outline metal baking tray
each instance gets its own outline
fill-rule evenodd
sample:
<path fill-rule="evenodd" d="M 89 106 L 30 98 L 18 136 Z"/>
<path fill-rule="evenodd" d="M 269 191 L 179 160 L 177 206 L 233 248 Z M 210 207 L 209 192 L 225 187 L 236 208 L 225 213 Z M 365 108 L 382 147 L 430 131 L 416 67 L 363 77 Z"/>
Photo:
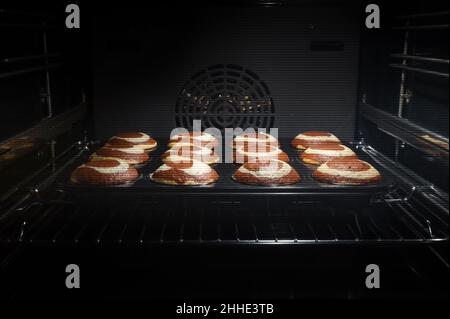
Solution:
<path fill-rule="evenodd" d="M 367 161 L 380 171 L 383 178 L 379 183 L 357 186 L 335 185 L 317 182 L 312 175 L 317 166 L 303 164 L 299 157 L 299 152 L 290 145 L 290 140 L 280 140 L 281 147 L 290 157 L 290 165 L 301 175 L 301 180 L 296 184 L 284 186 L 261 186 L 242 184 L 232 180 L 232 175 L 240 165 L 231 163 L 221 163 L 214 166 L 221 178 L 215 183 L 202 186 L 179 186 L 165 185 L 154 182 L 148 176 L 162 164 L 160 158 L 162 153 L 168 149 L 166 145 L 160 144 L 156 150 L 150 153 L 150 160 L 146 163 L 137 167 L 140 173 L 140 178 L 134 182 L 126 185 L 106 186 L 84 185 L 75 184 L 70 182 L 70 175 L 73 169 L 87 161 L 89 155 L 102 145 L 96 144 L 76 161 L 61 177 L 60 186 L 66 192 L 79 195 L 86 195 L 91 197 L 96 195 L 115 196 L 159 194 L 163 195 L 176 194 L 191 194 L 195 195 L 208 194 L 242 194 L 281 195 L 285 194 L 300 195 L 372 195 L 384 193 L 395 185 L 395 179 L 387 170 L 370 160 L 367 154 L 357 148 L 350 146 L 358 155 L 360 159 Z"/>

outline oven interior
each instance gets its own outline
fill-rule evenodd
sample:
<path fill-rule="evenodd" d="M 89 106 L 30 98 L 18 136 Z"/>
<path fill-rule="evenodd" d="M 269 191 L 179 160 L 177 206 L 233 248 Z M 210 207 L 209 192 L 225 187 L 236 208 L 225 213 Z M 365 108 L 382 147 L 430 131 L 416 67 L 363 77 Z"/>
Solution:
<path fill-rule="evenodd" d="M 448 298 L 448 2 L 431 0 L 427 5 L 411 2 L 394 4 L 380 0 L 382 29 L 365 28 L 365 1 L 277 1 L 195 2 L 174 6 L 156 5 L 150 12 L 137 5 L 103 6 L 81 1 L 81 29 L 67 29 L 64 25 L 65 2 L 24 10 L 12 5 L 0 9 L 0 32 L 6 43 L 0 53 L 0 83 L 2 111 L 0 130 L 0 296 L 10 299 L 33 298 L 347 298 Z M 201 120 L 203 127 L 277 128 L 283 147 L 288 151 L 290 139 L 303 130 L 330 130 L 378 166 L 390 180 L 389 186 L 373 191 L 344 192 L 337 189 L 269 189 L 228 185 L 219 191 L 177 188 L 82 189 L 67 188 L 67 175 L 104 140 L 120 131 L 145 131 L 159 140 L 161 152 L 173 127 L 192 128 L 192 120 Z M 74 262 L 83 272 L 84 289 L 69 290 L 64 286 L 65 266 Z M 381 266 L 382 289 L 367 289 L 365 267 L 371 263 Z M 158 163 L 158 153 L 153 154 L 150 163 Z"/>

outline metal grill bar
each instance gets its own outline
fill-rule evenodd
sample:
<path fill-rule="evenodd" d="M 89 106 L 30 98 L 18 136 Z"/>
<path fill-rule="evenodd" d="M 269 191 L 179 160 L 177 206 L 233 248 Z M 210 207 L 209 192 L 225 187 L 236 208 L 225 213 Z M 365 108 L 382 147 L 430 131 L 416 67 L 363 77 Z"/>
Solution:
<path fill-rule="evenodd" d="M 425 209 L 428 213 L 430 217 L 431 217 L 440 223 L 445 227 L 448 228 L 449 226 L 449 222 L 448 215 L 444 216 L 440 216 L 433 210 L 427 205 L 425 205 L 420 201 L 414 201 L 414 205 L 418 205 L 421 207 L 419 208 Z M 418 210 L 414 208 L 414 206 L 409 203 L 407 204 L 412 208 L 417 211 Z"/>
<path fill-rule="evenodd" d="M 425 18 L 434 17 L 444 16 L 449 14 L 449 11 L 440 11 L 436 12 L 424 13 L 419 13 L 407 15 L 399 16 L 395 17 L 395 18 L 404 20 L 407 19 Z"/>
<path fill-rule="evenodd" d="M 168 220 L 170 216 L 170 211 L 169 211 L 164 222 L 163 227 L 162 226 L 161 232 L 159 238 L 160 236 L 160 242 L 164 242 L 164 237 L 166 230 Z"/>
<path fill-rule="evenodd" d="M 359 241 L 360 239 L 359 237 L 353 229 L 350 224 L 347 224 L 347 227 L 352 234 L 353 234 L 354 238 L 355 241 Z"/>
<path fill-rule="evenodd" d="M 0 229 L 6 230 L 0 234 L 0 242 L 12 242 L 17 241 L 30 244 L 57 243 L 88 244 L 148 244 L 152 245 L 165 244 L 191 245 L 196 244 L 344 244 L 373 244 L 377 243 L 398 244 L 411 244 L 434 243 L 448 241 L 448 223 L 437 222 L 443 219 L 434 211 L 426 206 L 401 202 L 380 202 L 367 207 L 334 210 L 329 204 L 295 201 L 292 208 L 276 212 L 266 211 L 259 215 L 254 211 L 232 207 L 227 208 L 214 206 L 200 210 L 186 202 L 184 210 L 153 203 L 147 207 L 139 205 L 103 205 L 99 203 L 92 205 L 78 205 L 59 199 L 53 199 L 48 203 L 31 205 L 19 213 L 20 219 L 13 215 L 0 223 Z"/>
<path fill-rule="evenodd" d="M 82 208 L 81 207 L 77 207 L 77 208 L 67 221 L 64 223 L 62 225 L 58 231 L 56 232 L 52 238 L 52 242 L 55 243 L 59 240 L 59 238 L 61 235 L 75 218 L 77 218 L 81 212 Z"/>
<path fill-rule="evenodd" d="M 88 227 L 90 223 L 94 218 L 96 216 L 100 213 L 100 210 L 98 209 L 94 209 L 88 217 L 86 221 L 81 226 L 75 236 L 73 241 L 75 242 L 73 243 L 77 243 L 79 242 L 82 235 Z"/>
<path fill-rule="evenodd" d="M 421 68 L 412 67 L 404 65 L 398 64 L 390 64 L 390 67 L 409 71 L 414 72 L 431 75 L 447 78 L 449 78 L 449 75 L 450 74 L 441 72 L 429 70 Z"/>
<path fill-rule="evenodd" d="M 0 78 L 4 78 L 25 74 L 32 73 L 53 68 L 55 68 L 63 66 L 63 63 L 50 63 L 52 64 L 47 64 L 40 66 L 28 68 L 23 69 L 9 72 L 2 73 L 0 74 Z"/>
<path fill-rule="evenodd" d="M 116 215 L 117 211 L 115 208 L 111 213 L 110 217 L 105 224 L 101 229 L 97 236 L 97 240 L 96 238 L 97 243 L 100 243 L 102 239 L 103 233 L 104 235 L 106 231 L 111 224 L 115 215 Z"/>
<path fill-rule="evenodd" d="M 338 238 L 335 232 L 330 224 L 327 224 L 327 227 L 330 232 L 334 238 L 335 242 L 336 240 L 337 242 Z"/>
<path fill-rule="evenodd" d="M 57 25 L 39 24 L 18 23 L 2 23 L 1 25 L 0 23 L 0 28 L 9 28 L 28 29 L 35 29 L 39 30 L 48 29 L 57 29 L 58 27 Z"/>
<path fill-rule="evenodd" d="M 415 55 L 395 54 L 391 54 L 391 57 L 395 58 L 399 58 L 403 59 L 419 61 L 436 63 L 445 64 L 449 64 L 449 60 L 447 59 L 434 58 L 430 57 L 420 56 Z"/>
<path fill-rule="evenodd" d="M 219 243 L 222 239 L 221 238 L 221 225 L 219 222 L 217 225 L 217 240 Z M 216 218 L 218 219 L 220 215 L 219 210 L 217 210 L 216 214 Z"/>
<path fill-rule="evenodd" d="M 50 13 L 46 12 L 34 12 L 18 11 L 14 10 L 0 9 L 0 14 L 5 15 L 10 15 L 29 16 L 45 18 L 49 18 L 53 17 Z"/>
<path fill-rule="evenodd" d="M 138 241 L 141 245 L 144 241 L 145 236 L 147 229 L 147 224 L 151 218 L 152 216 L 152 212 L 149 212 L 148 216 L 145 217 L 143 225 L 141 230 L 140 233 Z"/>
<path fill-rule="evenodd" d="M 311 232 L 312 233 L 314 238 L 316 239 L 314 239 L 317 243 L 318 239 L 315 232 L 313 227 L 312 227 L 310 223 L 308 223 L 308 228 Z"/>
<path fill-rule="evenodd" d="M 27 61 L 37 60 L 47 58 L 52 58 L 57 57 L 61 55 L 60 53 L 51 53 L 47 54 L 43 54 L 26 56 L 13 57 L 5 58 L 1 59 L 0 62 L 5 63 L 13 63 Z"/>
<path fill-rule="evenodd" d="M 424 239 L 424 237 L 408 220 L 403 217 L 399 217 L 403 224 L 403 225 L 407 227 L 409 231 L 417 237 L 417 238 Z M 408 213 L 408 212 L 402 205 L 398 205 L 398 210 L 404 213 L 404 215 L 408 217 L 408 218 L 412 218 L 411 217 Z M 415 221 L 414 217 L 413 220 L 414 221 Z M 389 206 L 390 204 L 392 208 L 392 206 L 390 203 Z"/>
<path fill-rule="evenodd" d="M 447 24 L 441 24 L 437 25 L 426 25 L 408 26 L 401 26 L 393 27 L 393 30 L 444 30 L 449 28 L 449 25 Z"/>
<path fill-rule="evenodd" d="M 41 219 L 42 221 L 41 226 L 37 225 L 39 228 L 36 227 L 36 230 L 35 230 L 33 235 L 30 236 L 30 241 L 32 241 L 36 239 L 41 232 L 43 232 L 44 228 L 50 224 L 57 216 L 59 214 L 60 214 L 63 209 L 62 205 L 58 207 L 55 207 L 54 211 L 53 209 L 53 215 L 52 215 L 47 218 L 44 218 L 47 216 L 43 215 L 45 216 Z M 32 229 L 27 231 L 31 233 L 34 230 Z M 46 214 L 49 215 L 51 214 Z"/>

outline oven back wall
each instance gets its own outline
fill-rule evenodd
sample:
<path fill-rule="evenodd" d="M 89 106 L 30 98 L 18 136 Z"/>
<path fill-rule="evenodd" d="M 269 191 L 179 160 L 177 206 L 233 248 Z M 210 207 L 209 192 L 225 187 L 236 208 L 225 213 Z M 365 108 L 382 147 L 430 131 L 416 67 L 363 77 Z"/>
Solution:
<path fill-rule="evenodd" d="M 315 5 L 287 5 L 275 7 L 248 6 L 212 6 L 140 8 L 136 6 L 91 8 L 91 22 L 93 30 L 93 93 L 96 138 L 101 139 L 108 137 L 119 131 L 140 130 L 165 138 L 176 125 L 175 105 L 185 83 L 196 73 L 212 65 L 229 64 L 241 66 L 255 73 L 268 87 L 273 103 L 273 112 L 257 114 L 262 117 L 272 117 L 281 137 L 290 137 L 304 130 L 330 130 L 346 140 L 352 140 L 354 135 L 359 46 L 360 11 L 356 6 L 332 5 Z M 241 101 L 227 102 L 225 98 L 207 109 L 212 115 L 221 118 L 214 122 L 227 127 L 231 123 L 241 123 L 234 104 L 241 110 Z M 203 108 L 193 108 L 194 118 L 204 114 Z"/>

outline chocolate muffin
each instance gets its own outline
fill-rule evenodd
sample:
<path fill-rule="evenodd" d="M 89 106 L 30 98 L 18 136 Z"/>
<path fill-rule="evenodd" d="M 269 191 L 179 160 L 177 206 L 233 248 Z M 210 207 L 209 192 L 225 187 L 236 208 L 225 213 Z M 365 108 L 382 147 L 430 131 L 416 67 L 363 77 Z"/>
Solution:
<path fill-rule="evenodd" d="M 365 185 L 379 182 L 382 178 L 379 172 L 370 164 L 361 160 L 353 158 L 347 158 L 339 157 L 331 160 L 319 166 L 313 174 L 313 176 L 317 181 L 322 182 L 341 185 Z"/>
<path fill-rule="evenodd" d="M 205 147 L 188 144 L 182 145 L 175 146 L 168 150 L 162 154 L 162 160 L 164 163 L 173 162 L 180 162 L 184 158 L 186 158 L 200 161 L 207 164 L 212 165 L 220 162 L 220 157 L 214 153 L 212 149 Z"/>
<path fill-rule="evenodd" d="M 336 144 L 317 144 L 310 147 L 300 154 L 300 157 L 304 163 L 309 164 L 316 165 L 320 165 L 326 162 L 335 158 L 342 157 L 349 159 L 357 159 L 357 155 L 348 147 L 340 144 Z"/>
<path fill-rule="evenodd" d="M 204 132 L 188 132 L 186 133 L 182 133 L 171 136 L 168 145 L 170 147 L 187 145 L 190 144 L 203 147 L 211 148 L 211 149 L 219 145 L 218 140 L 212 135 L 208 133 Z"/>
<path fill-rule="evenodd" d="M 183 162 L 169 162 L 162 165 L 154 172 L 149 177 L 154 181 L 162 184 L 171 185 L 204 185 L 213 183 L 219 179 L 219 176 L 216 171 L 207 164 L 202 162 L 186 158 Z"/>
<path fill-rule="evenodd" d="M 75 169 L 71 175 L 71 182 L 79 184 L 104 185 L 113 185 L 130 183 L 134 181 L 139 177 L 139 173 L 135 168 L 131 167 L 124 161 L 117 159 L 105 159 L 103 160 L 94 160 L 82 165 Z"/>
<path fill-rule="evenodd" d="M 239 148 L 233 151 L 234 156 L 233 158 L 235 163 L 239 163 L 240 164 L 248 162 L 267 161 L 273 159 L 277 159 L 285 162 L 289 162 L 289 158 L 287 154 L 277 147 L 272 146 L 268 144 L 264 144 L 260 145 L 255 145 L 252 147 L 248 146 Z"/>
<path fill-rule="evenodd" d="M 143 148 L 139 148 L 135 146 L 117 145 L 114 146 L 110 145 L 101 148 L 96 151 L 91 157 L 91 159 L 108 159 L 110 158 L 115 159 L 119 159 L 129 164 L 140 164 L 145 162 L 149 159 L 149 155 L 145 151 Z"/>
<path fill-rule="evenodd" d="M 291 143 L 293 147 L 300 150 L 304 150 L 312 146 L 319 144 L 341 144 L 341 141 L 334 135 L 328 132 L 318 131 L 309 131 L 300 134 L 295 137 Z"/>
<path fill-rule="evenodd" d="M 108 141 L 107 146 L 115 147 L 118 146 L 129 147 L 133 146 L 149 151 L 155 149 L 157 146 L 157 142 L 147 134 L 140 132 L 128 132 L 126 133 L 120 133 L 115 135 Z"/>
<path fill-rule="evenodd" d="M 244 163 L 232 176 L 235 181 L 246 184 L 254 185 L 277 186 L 294 184 L 300 181 L 300 176 L 288 163 L 278 160 L 271 160 L 262 162 L 258 161 L 254 163 Z"/>
<path fill-rule="evenodd" d="M 258 132 L 259 133 L 245 133 L 241 135 L 237 136 L 233 139 L 233 148 L 237 149 L 240 148 L 256 148 L 255 144 L 256 145 L 267 145 L 275 147 L 279 147 L 279 141 L 275 137 L 271 135 L 266 133 L 262 133 Z"/>

